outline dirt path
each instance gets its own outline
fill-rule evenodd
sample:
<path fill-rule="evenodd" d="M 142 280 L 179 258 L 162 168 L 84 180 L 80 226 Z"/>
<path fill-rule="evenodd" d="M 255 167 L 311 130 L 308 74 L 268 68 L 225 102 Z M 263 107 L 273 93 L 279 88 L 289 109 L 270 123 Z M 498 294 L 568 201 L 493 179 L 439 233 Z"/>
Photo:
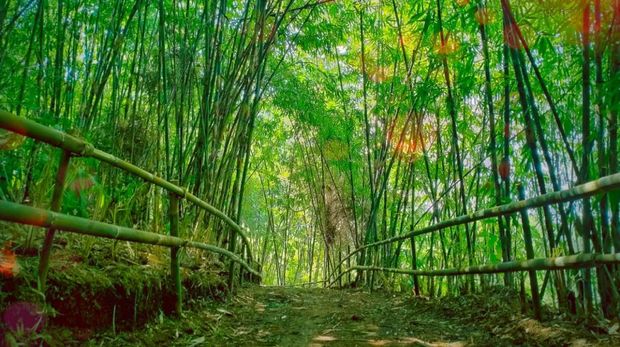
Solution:
<path fill-rule="evenodd" d="M 453 324 L 429 312 L 423 312 L 408 304 L 405 300 L 382 293 L 375 293 L 314 289 L 264 288 L 242 293 L 235 299 L 236 303 L 228 308 L 233 315 L 227 322 L 234 333 L 228 342 L 232 344 L 260 342 L 269 345 L 298 346 L 327 344 L 336 346 L 397 344 L 423 343 L 429 341 L 455 342 L 464 340 L 471 336 L 484 334 L 473 326 L 467 329 Z M 246 335 L 249 339 L 238 339 L 242 335 Z"/>
<path fill-rule="evenodd" d="M 518 344 L 547 346 L 554 345 L 618 345 L 618 335 L 597 336 L 568 322 L 564 326 L 556 322 L 544 325 L 518 315 L 508 315 L 512 310 L 508 304 L 500 302 L 481 304 L 475 301 L 489 302 L 489 296 L 474 296 L 470 298 L 453 298 L 442 301 L 408 297 L 380 292 L 369 293 L 365 291 L 261 287 L 241 288 L 236 296 L 227 303 L 212 302 L 186 313 L 181 320 L 163 318 L 139 332 L 127 333 L 112 336 L 108 334 L 91 341 L 93 345 L 128 345 L 237 346 L 387 346 L 411 345 L 416 346 L 461 346 L 470 345 L 497 346 Z M 498 309 L 492 305 L 505 305 L 506 309 Z"/>

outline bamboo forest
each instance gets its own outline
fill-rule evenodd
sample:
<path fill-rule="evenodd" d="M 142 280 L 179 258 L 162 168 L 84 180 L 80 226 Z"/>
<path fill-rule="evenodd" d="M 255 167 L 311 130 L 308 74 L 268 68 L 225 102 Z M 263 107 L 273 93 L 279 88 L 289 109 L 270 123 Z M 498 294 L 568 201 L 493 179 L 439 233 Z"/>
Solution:
<path fill-rule="evenodd" d="M 620 346 L 620 184 L 618 129 L 620 106 L 620 0 L 0 0 L 0 346 Z"/>

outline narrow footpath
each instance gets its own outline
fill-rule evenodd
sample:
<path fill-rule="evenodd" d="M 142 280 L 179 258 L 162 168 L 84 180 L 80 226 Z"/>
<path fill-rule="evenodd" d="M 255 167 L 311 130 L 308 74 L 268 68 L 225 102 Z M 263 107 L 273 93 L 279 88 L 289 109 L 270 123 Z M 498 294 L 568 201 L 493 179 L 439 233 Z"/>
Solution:
<path fill-rule="evenodd" d="M 566 317 L 558 317 L 540 323 L 520 313 L 514 293 L 505 292 L 500 289 L 481 294 L 470 294 L 457 297 L 431 299 L 376 291 L 315 289 L 251 286 L 239 289 L 236 296 L 226 302 L 208 301 L 196 305 L 179 319 L 162 317 L 140 330 L 117 334 L 108 333 L 94 337 L 89 344 L 124 346 L 134 345 L 225 346 L 475 346 L 501 346 L 516 345 L 539 346 L 605 346 L 620 345 L 617 325 L 602 325 L 586 328 Z"/>

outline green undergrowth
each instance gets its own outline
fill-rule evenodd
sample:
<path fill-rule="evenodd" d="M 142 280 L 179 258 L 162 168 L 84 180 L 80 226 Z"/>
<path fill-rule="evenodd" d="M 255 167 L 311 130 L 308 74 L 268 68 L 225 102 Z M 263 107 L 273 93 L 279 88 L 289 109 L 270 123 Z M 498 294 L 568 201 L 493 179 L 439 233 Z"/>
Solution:
<path fill-rule="evenodd" d="M 38 251 L 43 233 L 34 234 L 27 232 L 20 238 L 9 238 L 10 243 L 0 239 L 6 250 L 15 254 L 16 264 L 12 274 L 0 277 L 0 314 L 18 303 L 34 304 L 45 318 L 44 327 L 28 333 L 9 329 L 4 319 L 0 320 L 0 333 L 5 334 L 5 343 L 13 338 L 19 343 L 28 345 L 33 342 L 43 342 L 54 345 L 54 341 L 63 341 L 63 344 L 84 341 L 97 332 L 105 330 L 122 331 L 133 330 L 156 318 L 172 314 L 174 305 L 174 293 L 170 279 L 169 248 L 148 246 L 62 233 L 58 233 L 52 255 L 45 294 L 40 291 L 37 283 Z M 225 272 L 220 262 L 206 254 L 187 254 L 182 251 L 182 276 L 184 288 L 184 305 L 190 307 L 200 298 L 221 299 L 226 296 Z"/>

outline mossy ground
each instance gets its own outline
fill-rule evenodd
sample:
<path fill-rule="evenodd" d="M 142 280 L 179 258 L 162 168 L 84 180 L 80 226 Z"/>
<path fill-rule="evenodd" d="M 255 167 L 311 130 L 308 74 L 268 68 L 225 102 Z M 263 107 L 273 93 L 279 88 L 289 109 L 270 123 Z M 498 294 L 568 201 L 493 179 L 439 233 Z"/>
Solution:
<path fill-rule="evenodd" d="M 5 243 L 3 250 L 14 255 L 14 263 L 9 273 L 2 273 L 0 279 L 0 346 L 17 344 L 24 345 L 53 345 L 82 344 L 97 333 L 105 330 L 122 331 L 137 329 L 161 315 L 171 314 L 174 306 L 173 288 L 171 287 L 168 249 L 60 233 L 56 238 L 50 264 L 45 295 L 38 289 L 37 280 L 38 259 L 37 248 L 26 245 L 40 245 L 40 232 L 31 237 L 13 237 L 10 243 Z M 191 306 L 196 298 L 222 299 L 226 294 L 225 280 L 220 271 L 222 267 L 214 258 L 199 258 L 185 254 L 183 258 L 186 264 L 201 264 L 190 269 L 182 268 L 186 305 Z M 32 313 L 44 318 L 35 331 L 16 331 L 4 317 L 5 313 L 25 305 L 35 308 Z"/>

